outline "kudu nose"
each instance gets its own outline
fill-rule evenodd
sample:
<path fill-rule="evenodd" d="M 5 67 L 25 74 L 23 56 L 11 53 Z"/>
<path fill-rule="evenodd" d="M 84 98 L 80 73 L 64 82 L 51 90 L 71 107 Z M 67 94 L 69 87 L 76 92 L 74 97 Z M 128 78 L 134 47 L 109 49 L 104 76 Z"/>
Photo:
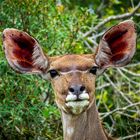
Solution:
<path fill-rule="evenodd" d="M 82 94 L 85 89 L 85 86 L 81 85 L 73 85 L 69 87 L 69 92 L 71 92 L 73 94 L 78 96 L 79 94 L 80 96 L 81 92 Z"/>

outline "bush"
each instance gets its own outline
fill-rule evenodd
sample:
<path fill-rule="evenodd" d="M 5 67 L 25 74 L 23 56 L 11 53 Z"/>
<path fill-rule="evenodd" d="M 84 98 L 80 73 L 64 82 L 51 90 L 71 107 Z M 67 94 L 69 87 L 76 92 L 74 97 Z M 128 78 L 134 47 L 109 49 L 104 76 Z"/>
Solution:
<path fill-rule="evenodd" d="M 89 36 L 83 37 L 83 34 L 89 31 L 92 27 L 97 25 L 106 18 L 112 15 L 121 14 L 132 11 L 131 3 L 129 2 L 109 0 L 105 2 L 100 3 L 96 0 L 94 2 L 90 1 L 77 1 L 63 0 L 61 4 L 60 1 L 48 0 L 49 1 L 32 0 L 18 1 L 20 0 L 4 1 L 0 1 L 0 33 L 2 36 L 2 31 L 6 28 L 12 27 L 13 28 L 17 28 L 22 30 L 28 32 L 38 40 L 42 46 L 43 50 L 51 56 L 56 55 L 69 54 L 76 53 L 80 54 L 87 53 L 92 53 L 95 49 L 100 37 L 105 30 L 119 21 L 116 20 L 108 23 L 100 28 L 96 32 L 92 32 Z M 54 101 L 54 95 L 49 82 L 35 76 L 23 75 L 18 74 L 11 70 L 5 58 L 4 53 L 1 47 L 0 52 L 0 139 L 18 140 L 31 139 L 29 140 L 35 139 L 62 140 L 62 126 L 59 112 Z M 97 80 L 97 85 L 96 95 L 98 108 L 105 127 L 109 133 L 117 137 L 121 137 L 124 139 L 129 139 L 136 140 L 140 139 L 140 97 L 140 75 L 139 54 L 140 48 L 139 41 L 140 25 L 139 17 L 137 15 L 133 17 L 136 23 L 138 35 L 138 47 L 137 52 L 131 64 L 125 68 L 115 69 L 111 69 L 105 72 L 104 76 L 100 76 Z M 48 96 L 47 102 L 41 102 L 40 98 L 42 94 L 47 94 Z M 138 0 L 132 4 L 137 5 Z M 2 41 L 0 38 L 0 47 L 2 45 Z M 96 35 L 96 39 L 94 35 Z"/>

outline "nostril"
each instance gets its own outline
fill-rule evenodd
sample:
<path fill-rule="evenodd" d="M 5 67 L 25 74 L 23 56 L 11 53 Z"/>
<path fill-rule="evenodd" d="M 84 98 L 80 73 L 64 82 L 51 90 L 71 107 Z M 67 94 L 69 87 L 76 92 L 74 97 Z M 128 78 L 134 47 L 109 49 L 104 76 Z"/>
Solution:
<path fill-rule="evenodd" d="M 69 90 L 69 91 L 73 93 L 75 91 L 74 88 L 70 87 Z"/>
<path fill-rule="evenodd" d="M 70 91 L 68 92 L 72 92 L 70 93 L 77 95 L 84 93 L 82 92 L 85 91 L 85 86 L 79 85 L 72 85 L 74 86 L 70 86 L 68 90 Z"/>
<path fill-rule="evenodd" d="M 82 87 L 81 85 L 80 90 L 82 93 L 85 89 L 85 87 L 83 86 Z"/>

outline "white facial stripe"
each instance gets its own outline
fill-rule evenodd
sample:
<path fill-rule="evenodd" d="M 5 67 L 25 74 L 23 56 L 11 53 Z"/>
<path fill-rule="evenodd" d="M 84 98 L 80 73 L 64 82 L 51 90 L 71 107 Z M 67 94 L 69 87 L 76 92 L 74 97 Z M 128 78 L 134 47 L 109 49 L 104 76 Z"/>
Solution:
<path fill-rule="evenodd" d="M 63 75 L 68 74 L 70 73 L 77 72 L 87 73 L 88 71 L 89 70 L 84 71 L 80 70 L 69 70 L 71 71 L 63 72 L 59 72 Z"/>
<path fill-rule="evenodd" d="M 82 73 L 86 73 L 90 70 L 84 70 L 86 71 L 80 70 L 78 70 L 74 69 L 76 70 L 71 70 L 66 72 L 62 72 L 60 71 L 58 72 L 62 75 L 66 75 L 67 74 L 79 72 Z M 43 79 L 48 79 L 46 80 L 50 79 L 50 76 L 47 76 L 50 74 L 46 73 L 44 75 L 43 73 L 43 77 L 42 75 Z M 47 60 L 45 64 L 46 65 L 47 64 Z M 36 64 L 34 61 L 34 66 Z M 98 66 L 96 65 L 94 64 L 94 66 Z M 37 62 L 40 61 L 39 59 Z M 58 75 L 58 77 L 59 77 L 59 76 Z"/>
<path fill-rule="evenodd" d="M 75 69 L 65 72 L 60 72 L 60 74 L 67 74 L 75 72 L 87 73 L 89 70 L 82 70 Z M 97 66 L 94 62 L 93 66 Z"/>
<path fill-rule="evenodd" d="M 89 71 L 85 71 L 75 70 L 70 70 L 72 71 L 64 72 L 59 72 L 60 74 L 65 75 L 70 73 L 77 72 L 87 73 Z M 48 73 L 43 74 L 41 75 L 43 79 L 47 79 L 45 80 L 51 79 L 50 74 Z M 59 77 L 58 75 L 56 78 Z M 47 62 L 46 61 L 46 63 L 47 63 Z M 35 63 L 34 64 L 35 66 Z"/>

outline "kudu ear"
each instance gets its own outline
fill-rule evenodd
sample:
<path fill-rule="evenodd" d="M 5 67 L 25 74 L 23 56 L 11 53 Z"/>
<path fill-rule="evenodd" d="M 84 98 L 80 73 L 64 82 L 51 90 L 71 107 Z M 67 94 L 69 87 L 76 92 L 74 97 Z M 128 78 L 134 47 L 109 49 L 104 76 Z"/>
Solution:
<path fill-rule="evenodd" d="M 11 67 L 17 71 L 21 73 L 36 73 L 40 74 L 48 68 L 48 58 L 44 55 L 42 50 L 37 41 L 32 37 L 28 34 L 22 31 L 15 29 L 5 29 L 3 32 L 3 44 L 6 57 Z"/>
<path fill-rule="evenodd" d="M 114 26 L 105 32 L 99 44 L 95 57 L 95 61 L 98 66 L 103 70 L 111 66 L 115 67 L 119 67 L 124 66 L 129 63 L 133 56 L 135 52 L 136 44 L 136 36 L 134 22 L 131 20 L 127 20 L 123 22 L 122 22 L 115 26 Z"/>

